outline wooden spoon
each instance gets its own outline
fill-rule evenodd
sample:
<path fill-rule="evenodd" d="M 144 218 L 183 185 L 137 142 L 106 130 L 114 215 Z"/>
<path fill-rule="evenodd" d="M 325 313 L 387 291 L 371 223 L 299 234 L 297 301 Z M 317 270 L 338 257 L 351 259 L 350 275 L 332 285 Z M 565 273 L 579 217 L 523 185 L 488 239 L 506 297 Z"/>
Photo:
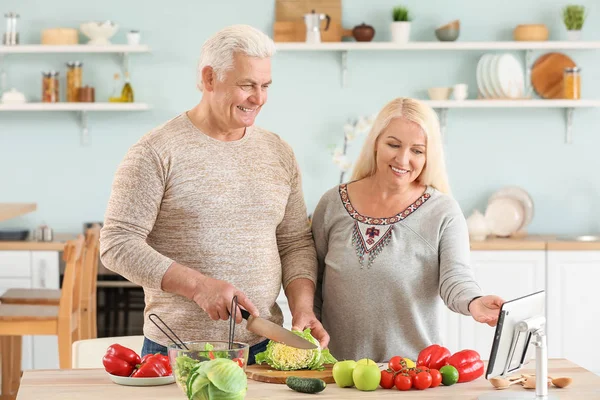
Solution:
<path fill-rule="evenodd" d="M 563 388 L 569 386 L 572 382 L 573 381 L 572 378 L 566 377 L 560 377 L 558 378 L 552 379 L 552 384 L 557 387 L 559 388 Z"/>
<path fill-rule="evenodd" d="M 526 378 L 506 379 L 498 377 L 494 377 L 489 380 L 496 389 L 505 389 L 509 387 L 510 385 L 520 383 L 526 380 L 524 379 Z"/>
<path fill-rule="evenodd" d="M 526 389 L 535 389 L 536 387 L 536 377 L 534 376 L 528 375 L 523 383 L 523 387 Z M 551 383 L 550 378 L 547 383 L 548 385 L 549 387 Z"/>

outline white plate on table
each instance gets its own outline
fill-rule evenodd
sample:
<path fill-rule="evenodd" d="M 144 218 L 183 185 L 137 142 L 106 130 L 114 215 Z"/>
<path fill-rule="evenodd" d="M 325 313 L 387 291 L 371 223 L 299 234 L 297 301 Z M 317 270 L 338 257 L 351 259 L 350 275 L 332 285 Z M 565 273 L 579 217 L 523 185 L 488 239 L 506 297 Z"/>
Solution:
<path fill-rule="evenodd" d="M 116 376 L 117 375 L 108 374 L 110 378 L 114 383 L 127 386 L 157 386 L 170 384 L 175 382 L 175 377 L 172 375 L 160 377 L 139 378 Z"/>

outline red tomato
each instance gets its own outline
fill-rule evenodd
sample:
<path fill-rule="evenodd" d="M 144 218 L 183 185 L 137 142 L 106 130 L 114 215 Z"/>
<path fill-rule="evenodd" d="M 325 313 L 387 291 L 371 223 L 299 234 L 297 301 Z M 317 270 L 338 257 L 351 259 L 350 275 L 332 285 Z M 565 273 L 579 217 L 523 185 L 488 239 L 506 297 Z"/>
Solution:
<path fill-rule="evenodd" d="M 436 369 L 430 369 L 429 372 L 432 378 L 432 382 L 430 387 L 435 387 L 439 386 L 442 380 L 442 377 L 440 372 Z"/>
<path fill-rule="evenodd" d="M 417 370 L 421 370 L 416 372 L 424 372 L 422 371 L 429 372 L 430 370 L 430 368 L 423 365 L 420 365 L 416 367 Z"/>
<path fill-rule="evenodd" d="M 391 389 L 394 385 L 394 381 L 395 375 L 393 370 L 387 369 L 388 370 L 383 370 L 381 371 L 381 375 L 380 386 L 385 389 Z"/>
<path fill-rule="evenodd" d="M 244 366 L 244 362 L 243 358 L 235 358 L 233 359 L 232 360 L 232 361 L 237 362 L 240 367 L 243 367 Z"/>
<path fill-rule="evenodd" d="M 413 386 L 418 390 L 422 390 L 426 389 L 430 387 L 432 383 L 432 376 L 427 372 L 423 371 L 416 374 L 414 378 L 414 382 Z"/>
<path fill-rule="evenodd" d="M 414 368 L 410 368 L 406 370 L 406 372 L 411 378 L 415 378 L 414 377 L 417 373 L 416 369 Z"/>
<path fill-rule="evenodd" d="M 406 369 L 406 363 L 404 359 L 399 356 L 395 356 L 390 359 L 390 360 L 388 364 L 390 370 L 397 371 L 395 372 L 402 371 L 405 367 Z"/>
<path fill-rule="evenodd" d="M 409 375 L 405 374 L 397 374 L 394 380 L 395 385 L 398 390 L 405 391 L 410 390 L 413 385 L 412 379 Z"/>

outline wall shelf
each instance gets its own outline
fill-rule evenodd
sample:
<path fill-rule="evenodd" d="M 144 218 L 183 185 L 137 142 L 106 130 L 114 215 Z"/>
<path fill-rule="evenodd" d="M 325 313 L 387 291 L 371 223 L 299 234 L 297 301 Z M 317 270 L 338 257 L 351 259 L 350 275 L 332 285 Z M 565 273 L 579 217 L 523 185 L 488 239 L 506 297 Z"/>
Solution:
<path fill-rule="evenodd" d="M 144 103 L 52 103 L 35 103 L 16 104 L 0 104 L 0 112 L 4 111 L 23 112 L 31 111 L 54 112 L 60 111 L 63 112 L 76 112 L 81 130 L 81 135 L 80 139 L 82 145 L 88 145 L 90 139 L 87 121 L 87 112 L 94 112 L 108 111 L 113 112 L 128 112 L 149 110 L 150 106 Z"/>
<path fill-rule="evenodd" d="M 332 51 L 341 53 L 341 73 L 342 87 L 347 87 L 347 56 L 349 51 L 476 51 L 499 50 L 518 50 L 525 51 L 525 63 L 526 71 L 530 71 L 532 63 L 532 53 L 536 50 L 587 50 L 600 49 L 600 41 L 500 41 L 448 42 L 430 41 L 410 42 L 402 44 L 391 42 L 325 42 L 321 43 L 287 42 L 279 42 L 275 44 L 278 51 Z"/>
<path fill-rule="evenodd" d="M 37 45 L 28 45 L 0 46 L 0 70 L 1 70 L 4 57 L 8 54 L 64 54 L 81 53 L 105 53 L 114 54 L 118 57 L 118 61 L 124 74 L 129 71 L 128 57 L 130 53 L 145 53 L 150 52 L 149 46 L 145 45 L 88 45 L 84 44 L 72 45 Z"/>
<path fill-rule="evenodd" d="M 4 46 L 0 46 L 0 54 L 12 54 L 17 53 L 21 54 L 34 53 L 140 53 L 149 52 L 150 50 L 149 46 L 145 45 L 90 45 L 80 44 L 78 45 L 26 45 Z"/>
<path fill-rule="evenodd" d="M 276 43 L 277 49 L 283 51 L 371 51 L 378 50 L 401 51 L 428 50 L 544 50 L 557 49 L 567 50 L 600 49 L 600 41 L 542 41 L 536 42 L 510 41 L 441 42 L 435 41 L 423 41 L 419 42 L 409 42 L 404 44 L 400 44 L 391 42 L 328 42 L 313 44 L 298 42 L 280 42 Z"/>
<path fill-rule="evenodd" d="M 80 112 L 93 111 L 141 111 L 150 109 L 149 105 L 142 103 L 79 103 L 75 102 L 71 103 L 66 102 L 58 103 L 33 103 L 15 104 L 4 104 L 0 103 L 0 111 L 76 111 Z"/>
<path fill-rule="evenodd" d="M 307 51 L 314 52 L 328 51 L 341 53 L 341 74 L 342 88 L 347 86 L 348 53 L 352 51 L 491 51 L 502 50 L 525 51 L 524 59 L 527 86 L 525 92 L 531 96 L 532 90 L 530 82 L 531 70 L 533 63 L 533 52 L 537 50 L 591 50 L 600 49 L 600 41 L 537 41 L 533 42 L 517 41 L 498 41 L 450 42 L 428 41 L 401 43 L 385 42 L 325 42 L 316 44 L 300 42 L 279 42 L 275 44 L 278 51 Z M 537 99 L 515 100 L 489 100 L 444 101 L 437 101 L 425 100 L 429 105 L 439 111 L 442 134 L 445 134 L 448 108 L 563 108 L 566 114 L 565 141 L 568 144 L 572 143 L 572 129 L 573 113 L 575 108 L 600 108 L 600 100 L 547 100 Z"/>
<path fill-rule="evenodd" d="M 77 53 L 81 54 L 88 53 L 113 54 L 118 57 L 118 61 L 124 74 L 129 72 L 129 53 L 146 53 L 151 51 L 148 45 L 122 45 L 118 44 L 102 45 L 89 45 L 85 44 L 71 45 L 55 45 L 25 44 L 12 46 L 0 46 L 0 71 L 3 71 L 3 63 L 6 56 L 12 54 L 70 54 Z M 141 103 L 65 103 L 46 103 L 0 104 L 0 111 L 71 111 L 77 113 L 81 129 L 81 142 L 83 146 L 89 142 L 89 131 L 87 125 L 87 111 L 144 111 L 150 108 L 147 104 Z"/>
<path fill-rule="evenodd" d="M 440 130 L 444 136 L 447 124 L 447 115 L 448 109 L 455 108 L 553 108 L 560 108 L 565 110 L 566 123 L 565 128 L 565 143 L 572 144 L 572 125 L 574 108 L 600 108 L 600 100 L 540 100 L 536 99 L 514 100 L 491 100 L 483 99 L 481 100 L 466 100 L 462 101 L 450 100 L 443 101 L 425 100 L 423 101 L 433 108 L 439 110 L 440 120 Z"/>

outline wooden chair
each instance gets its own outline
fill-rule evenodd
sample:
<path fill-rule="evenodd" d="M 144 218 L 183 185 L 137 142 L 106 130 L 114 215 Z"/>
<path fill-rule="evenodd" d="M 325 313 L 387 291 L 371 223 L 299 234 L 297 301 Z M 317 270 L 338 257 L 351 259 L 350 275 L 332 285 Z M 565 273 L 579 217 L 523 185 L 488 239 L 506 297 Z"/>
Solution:
<path fill-rule="evenodd" d="M 95 223 L 92 227 L 86 230 L 85 258 L 83 264 L 83 275 L 81 299 L 80 332 L 79 337 L 83 339 L 92 339 L 97 337 L 97 303 L 96 298 L 98 266 L 99 244 L 100 226 Z M 5 304 L 21 304 L 58 306 L 61 298 L 61 289 L 56 289 L 12 288 L 0 295 L 0 303 Z"/>
<path fill-rule="evenodd" d="M 22 336 L 27 335 L 58 335 L 59 365 L 61 369 L 67 369 L 71 367 L 71 355 L 72 343 L 78 339 L 83 269 L 84 247 L 85 241 L 83 235 L 79 235 L 78 239 L 67 242 L 63 255 L 66 264 L 59 306 L 39 305 L 0 304 L 0 350 L 2 358 L 2 399 L 9 399 L 16 395 L 20 382 L 21 366 Z"/>

